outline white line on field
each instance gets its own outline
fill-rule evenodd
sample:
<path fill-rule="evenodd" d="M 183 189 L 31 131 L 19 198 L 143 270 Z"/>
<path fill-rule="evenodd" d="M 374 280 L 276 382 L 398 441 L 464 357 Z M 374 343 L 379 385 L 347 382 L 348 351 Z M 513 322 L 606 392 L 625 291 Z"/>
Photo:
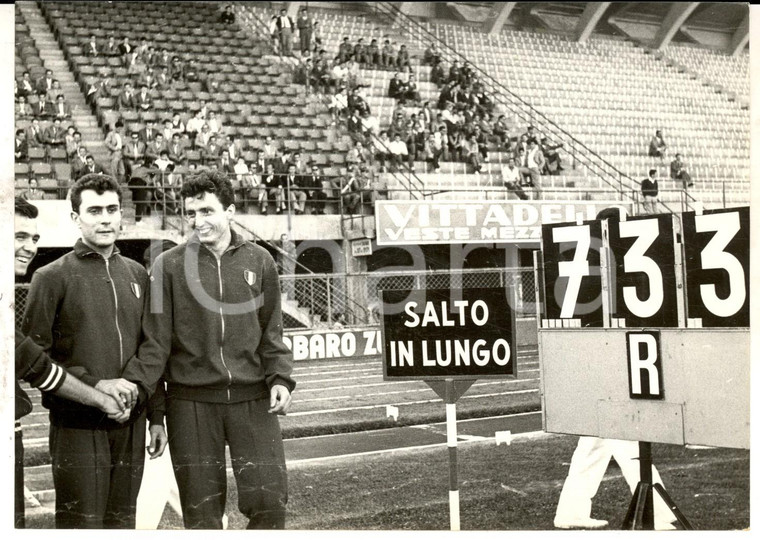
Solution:
<path fill-rule="evenodd" d="M 297 403 L 306 403 L 324 401 L 330 401 L 342 399 L 346 399 L 372 397 L 400 394 L 414 392 L 418 392 L 428 390 L 433 391 L 426 387 L 421 388 L 420 387 L 402 390 L 369 393 L 351 396 L 352 395 L 340 396 L 331 396 L 319 398 L 303 399 L 297 399 Z M 525 379 L 503 380 L 473 384 L 472 387 L 501 384 L 508 384 L 513 383 L 538 381 L 538 378 L 532 378 L 530 379 Z M 342 389 L 339 387 L 333 387 L 336 389 Z"/>
<path fill-rule="evenodd" d="M 423 400 L 391 404 L 382 404 L 363 406 L 327 409 L 312 411 L 306 411 L 287 414 L 292 417 L 313 415 L 337 412 L 342 412 L 360 410 L 367 410 L 380 408 L 384 408 L 388 405 L 403 406 L 432 403 L 441 403 L 442 399 L 433 399 L 429 400 Z M 539 392 L 538 388 L 537 389 L 527 390 L 512 391 L 499 393 L 483 394 L 472 396 L 464 395 L 459 399 L 471 399 L 488 397 L 492 397 Z"/>
<path fill-rule="evenodd" d="M 441 443 L 395 448 L 330 456 L 297 460 L 287 461 L 287 466 L 294 466 L 318 463 L 364 456 L 388 454 L 425 449 L 429 449 L 448 446 L 446 442 Z M 513 436 L 513 440 L 523 438 L 539 438 L 543 436 L 553 436 L 542 431 L 535 431 L 517 434 Z M 467 444 L 491 442 L 495 444 L 494 438 L 480 438 L 478 439 L 460 440 L 457 445 L 462 446 Z"/>

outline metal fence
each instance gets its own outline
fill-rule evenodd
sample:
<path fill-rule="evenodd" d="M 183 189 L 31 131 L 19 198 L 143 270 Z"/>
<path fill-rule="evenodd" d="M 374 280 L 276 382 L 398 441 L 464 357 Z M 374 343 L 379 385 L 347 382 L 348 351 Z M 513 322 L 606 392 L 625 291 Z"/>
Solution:
<path fill-rule="evenodd" d="M 379 323 L 380 306 L 379 291 L 383 289 L 420 289 L 504 287 L 514 286 L 516 301 L 515 309 L 518 316 L 535 317 L 534 273 L 532 268 L 489 269 L 383 272 L 371 272 L 355 274 L 301 274 L 281 276 L 281 287 L 310 320 L 313 327 L 354 326 Z M 17 284 L 15 288 L 15 320 L 17 327 L 21 324 L 30 284 Z M 291 317 L 284 317 L 285 328 L 291 328 L 299 325 L 298 320 Z"/>

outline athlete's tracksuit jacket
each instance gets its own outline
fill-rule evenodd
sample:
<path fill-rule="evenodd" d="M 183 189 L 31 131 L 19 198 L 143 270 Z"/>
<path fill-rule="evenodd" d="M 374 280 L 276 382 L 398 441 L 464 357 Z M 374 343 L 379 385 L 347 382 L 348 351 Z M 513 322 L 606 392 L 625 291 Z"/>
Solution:
<path fill-rule="evenodd" d="M 245 240 L 232 230 L 231 244 L 219 259 L 194 236 L 187 242 L 164 253 L 157 258 L 152 269 L 148 304 L 143 321 L 144 340 L 136 358 L 129 363 L 123 375 L 126 379 L 138 382 L 145 393 L 150 396 L 162 373 L 167 383 L 168 398 L 213 403 L 235 403 L 268 397 L 271 386 L 282 384 L 292 391 L 296 385 L 292 377 L 292 355 L 282 339 L 282 309 L 276 264 L 266 250 Z"/>
<path fill-rule="evenodd" d="M 135 355 L 142 337 L 141 322 L 148 279 L 146 270 L 137 262 L 121 256 L 117 247 L 108 260 L 90 248 L 79 239 L 73 250 L 51 263 L 37 270 L 33 276 L 21 330 L 71 374 L 93 387 L 102 379 L 118 378 L 129 359 Z M 51 422 L 64 427 L 88 429 L 106 429 L 119 428 L 124 426 L 109 419 L 97 409 L 46 393 L 43 396 L 43 405 L 49 409 Z"/>

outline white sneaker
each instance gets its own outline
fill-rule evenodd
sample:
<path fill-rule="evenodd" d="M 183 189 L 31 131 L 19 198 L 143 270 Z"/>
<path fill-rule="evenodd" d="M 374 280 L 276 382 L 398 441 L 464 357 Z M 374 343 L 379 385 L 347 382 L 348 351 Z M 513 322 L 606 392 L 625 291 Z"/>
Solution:
<path fill-rule="evenodd" d="M 598 529 L 606 527 L 608 525 L 608 521 L 587 517 L 589 518 L 554 518 L 554 527 L 561 529 Z"/>

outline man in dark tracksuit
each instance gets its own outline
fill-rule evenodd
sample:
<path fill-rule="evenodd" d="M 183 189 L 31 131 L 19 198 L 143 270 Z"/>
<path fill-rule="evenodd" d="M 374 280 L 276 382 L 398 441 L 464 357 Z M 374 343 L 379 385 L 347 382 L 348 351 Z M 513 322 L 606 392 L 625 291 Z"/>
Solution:
<path fill-rule="evenodd" d="M 16 328 L 15 333 L 15 520 L 15 528 L 25 528 L 24 467 L 23 436 L 20 419 L 32 411 L 32 403 L 29 397 L 19 384 L 20 379 L 43 392 L 49 392 L 99 409 L 114 419 L 126 419 L 129 415 L 121 415 L 125 408 L 118 395 L 114 398 L 86 385 L 74 377 L 68 375 L 62 367 L 52 361 L 42 348 Z M 17 197 L 15 201 L 14 230 L 14 270 L 17 277 L 25 276 L 29 265 L 37 252 L 37 243 L 39 239 L 36 220 L 38 215 L 38 208 L 25 200 Z"/>
<path fill-rule="evenodd" d="M 71 252 L 36 271 L 32 280 L 22 330 L 43 348 L 52 358 L 85 383 L 112 395 L 118 395 L 131 414 L 124 424 L 104 417 L 99 411 L 47 393 L 43 397 L 43 405 L 50 410 L 50 449 L 56 498 L 56 528 L 134 528 L 136 500 L 142 476 L 145 448 L 145 414 L 134 407 L 137 394 L 136 386 L 119 377 L 123 367 L 136 352 L 141 339 L 141 319 L 148 280 L 146 271 L 139 263 L 122 257 L 114 245 L 121 218 L 121 195 L 118 184 L 109 176 L 100 174 L 83 176 L 71 188 L 72 217 L 82 233 Z"/>
<path fill-rule="evenodd" d="M 186 528 L 221 528 L 226 498 L 226 470 L 225 443 L 229 447 L 238 493 L 238 505 L 241 513 L 249 518 L 248 528 L 284 528 L 287 482 L 283 445 L 277 414 L 287 412 L 295 383 L 291 377 L 293 356 L 282 340 L 281 300 L 276 264 L 266 250 L 245 240 L 229 228 L 235 210 L 233 190 L 229 180 L 217 171 L 203 171 L 185 181 L 180 194 L 194 234 L 187 242 L 158 256 L 151 270 L 151 284 L 143 322 L 144 342 L 123 373 L 124 378 L 139 383 L 141 400 L 151 393 L 162 373 L 167 384 L 167 427 Z"/>

